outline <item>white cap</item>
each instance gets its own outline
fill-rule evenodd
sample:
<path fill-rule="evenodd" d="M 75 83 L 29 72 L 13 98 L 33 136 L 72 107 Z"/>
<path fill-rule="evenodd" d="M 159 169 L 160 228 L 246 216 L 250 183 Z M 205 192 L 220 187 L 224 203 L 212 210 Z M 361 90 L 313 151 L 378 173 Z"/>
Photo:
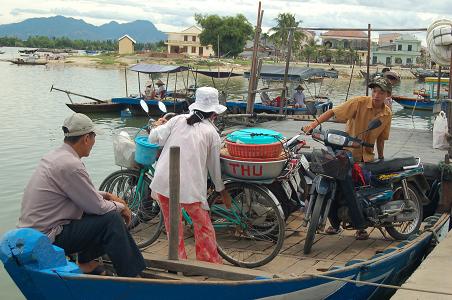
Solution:
<path fill-rule="evenodd" d="M 64 136 L 68 137 L 75 136 L 80 136 L 95 131 L 94 124 L 91 119 L 87 116 L 83 114 L 79 113 L 74 113 L 74 114 L 67 118 L 65 120 L 63 125 L 63 131 L 67 131 L 64 128 L 66 128 L 68 132 L 64 132 Z"/>
<path fill-rule="evenodd" d="M 189 111 L 197 110 L 205 112 L 214 112 L 220 114 L 226 111 L 227 107 L 223 105 L 219 104 L 218 94 L 218 90 L 212 87 L 201 87 L 196 90 L 195 102 L 189 106 Z"/>

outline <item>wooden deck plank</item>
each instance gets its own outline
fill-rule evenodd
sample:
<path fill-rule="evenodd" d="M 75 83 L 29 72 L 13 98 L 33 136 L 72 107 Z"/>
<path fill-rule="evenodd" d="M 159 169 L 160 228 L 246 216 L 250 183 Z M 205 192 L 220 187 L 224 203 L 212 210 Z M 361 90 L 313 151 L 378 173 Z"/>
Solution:
<path fill-rule="evenodd" d="M 200 275 L 210 277 L 222 278 L 229 280 L 253 280 L 257 277 L 277 278 L 281 276 L 272 273 L 265 272 L 260 270 L 239 268 L 225 265 L 214 264 L 205 262 L 188 260 L 178 260 L 156 259 L 145 259 L 146 265 L 150 267 L 188 274 Z"/>

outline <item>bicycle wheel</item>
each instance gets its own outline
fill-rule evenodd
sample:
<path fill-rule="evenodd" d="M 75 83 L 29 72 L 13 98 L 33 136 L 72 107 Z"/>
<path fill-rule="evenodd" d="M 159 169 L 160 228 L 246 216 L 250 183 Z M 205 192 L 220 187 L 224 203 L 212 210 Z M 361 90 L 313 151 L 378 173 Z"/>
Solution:
<path fill-rule="evenodd" d="M 215 230 L 219 254 L 227 261 L 237 266 L 251 268 L 264 265 L 272 260 L 279 252 L 283 244 L 285 225 L 282 211 L 265 191 L 265 190 L 256 185 L 234 182 L 225 185 L 232 198 L 232 205 L 230 209 L 225 208 L 219 193 L 215 192 L 210 195 L 208 199 L 212 223 Z"/>
<path fill-rule="evenodd" d="M 137 194 L 137 186 L 140 175 L 139 171 L 125 169 L 114 172 L 105 179 L 100 186 L 100 190 L 112 193 L 117 195 L 126 201 L 132 213 L 132 219 L 128 227 L 138 247 L 141 249 L 146 247 L 153 243 L 159 236 L 163 227 L 163 216 L 160 211 L 160 208 L 157 202 L 150 197 L 149 186 L 152 180 L 145 175 L 141 188 L 139 188 Z"/>

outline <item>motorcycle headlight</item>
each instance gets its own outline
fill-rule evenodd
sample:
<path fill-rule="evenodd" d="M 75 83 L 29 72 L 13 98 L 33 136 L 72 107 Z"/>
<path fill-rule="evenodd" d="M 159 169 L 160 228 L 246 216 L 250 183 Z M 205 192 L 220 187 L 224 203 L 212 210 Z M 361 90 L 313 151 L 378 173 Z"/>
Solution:
<path fill-rule="evenodd" d="M 327 139 L 328 143 L 336 145 L 344 145 L 346 141 L 346 137 L 339 135 L 330 133 L 329 135 L 328 133 Z"/>

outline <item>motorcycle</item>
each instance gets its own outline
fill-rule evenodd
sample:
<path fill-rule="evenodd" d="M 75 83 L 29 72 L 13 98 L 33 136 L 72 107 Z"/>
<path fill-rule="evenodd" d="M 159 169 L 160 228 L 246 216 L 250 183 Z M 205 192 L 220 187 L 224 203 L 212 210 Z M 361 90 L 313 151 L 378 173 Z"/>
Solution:
<path fill-rule="evenodd" d="M 420 191 L 424 189 L 427 184 L 423 175 L 423 167 L 420 160 L 413 157 L 400 159 L 400 158 L 360 164 L 354 162 L 350 151 L 345 148 L 374 147 L 374 145 L 365 142 L 342 131 L 333 129 L 325 130 L 313 130 L 312 138 L 326 146 L 326 150 L 322 149 L 315 149 L 312 154 L 310 166 L 310 170 L 316 174 L 311 187 L 309 200 L 302 225 L 308 227 L 304 248 L 305 255 L 310 252 L 314 239 L 317 230 L 324 230 L 328 216 L 335 216 L 344 229 L 364 229 L 368 227 L 383 228 L 395 239 L 405 239 L 417 232 L 422 221 L 422 199 Z M 365 132 L 372 130 L 381 126 L 381 121 L 377 119 L 370 122 Z"/>

